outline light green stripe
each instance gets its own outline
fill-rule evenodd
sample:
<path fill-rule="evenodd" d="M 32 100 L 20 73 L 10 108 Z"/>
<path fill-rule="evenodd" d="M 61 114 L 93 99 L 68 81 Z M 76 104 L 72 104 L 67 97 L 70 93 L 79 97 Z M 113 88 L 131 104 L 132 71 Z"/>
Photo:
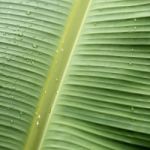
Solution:
<path fill-rule="evenodd" d="M 45 129 L 47 124 L 50 120 L 51 112 L 51 108 L 55 106 L 53 103 L 56 101 L 57 92 L 59 88 L 60 84 L 63 79 L 64 73 L 69 63 L 75 44 L 78 39 L 78 36 L 80 33 L 83 22 L 86 15 L 87 9 L 90 3 L 90 0 L 85 0 L 83 1 L 79 0 L 75 0 L 73 3 L 73 7 L 68 18 L 64 32 L 64 33 L 57 48 L 55 57 L 54 57 L 52 66 L 49 71 L 47 79 L 44 86 L 43 91 L 39 100 L 39 102 L 38 106 L 36 110 L 36 114 L 33 119 L 33 120 L 26 143 L 25 142 L 24 150 L 35 150 L 39 149 L 39 145 L 42 145 L 42 139 L 44 136 L 43 132 L 45 131 L 46 133 L 46 129 Z"/>

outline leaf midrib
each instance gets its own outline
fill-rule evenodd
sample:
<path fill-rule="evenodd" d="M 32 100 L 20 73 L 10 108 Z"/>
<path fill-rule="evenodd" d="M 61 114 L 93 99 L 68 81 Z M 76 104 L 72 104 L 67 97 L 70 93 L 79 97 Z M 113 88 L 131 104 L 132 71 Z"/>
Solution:
<path fill-rule="evenodd" d="M 79 37 L 81 30 L 82 27 L 88 11 L 89 5 L 90 7 L 91 0 L 87 0 L 81 1 L 82 0 L 78 0 L 73 2 L 73 6 L 71 10 L 70 14 L 67 20 L 66 25 L 64 29 L 64 32 L 60 40 L 58 47 L 56 51 L 56 55 L 55 55 L 51 66 L 45 83 L 36 109 L 35 111 L 35 115 L 33 116 L 33 120 L 30 128 L 28 132 L 29 133 L 28 135 L 23 149 L 26 150 L 39 150 L 42 145 L 46 131 L 46 130 L 51 119 L 52 114 L 55 107 L 56 102 L 59 90 L 62 84 L 69 65 L 73 54 L 73 51 L 75 47 Z M 39 123 L 38 127 L 37 123 Z M 64 49 L 63 51 L 61 50 Z"/>

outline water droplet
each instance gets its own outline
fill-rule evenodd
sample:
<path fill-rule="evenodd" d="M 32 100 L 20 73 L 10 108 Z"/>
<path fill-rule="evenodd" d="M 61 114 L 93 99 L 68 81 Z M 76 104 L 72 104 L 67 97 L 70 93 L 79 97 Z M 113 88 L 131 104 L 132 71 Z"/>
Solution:
<path fill-rule="evenodd" d="M 135 19 L 134 17 L 134 21 L 137 21 L 136 17 Z"/>
<path fill-rule="evenodd" d="M 23 35 L 23 33 L 21 32 L 18 34 L 21 38 Z"/>
<path fill-rule="evenodd" d="M 10 8 L 12 8 L 11 4 L 9 7 Z"/>
<path fill-rule="evenodd" d="M 3 32 L 4 37 L 6 34 L 6 32 Z"/>
<path fill-rule="evenodd" d="M 135 25 L 134 27 L 135 31 L 137 27 Z"/>
<path fill-rule="evenodd" d="M 34 64 L 34 62 L 35 61 L 31 60 L 31 63 Z"/>
<path fill-rule="evenodd" d="M 31 14 L 31 11 L 27 10 L 29 11 L 26 11 L 26 14 L 29 15 Z"/>
<path fill-rule="evenodd" d="M 10 10 L 8 10 L 7 13 L 10 13 Z"/>
<path fill-rule="evenodd" d="M 10 61 L 11 60 L 9 56 L 7 57 L 7 61 Z"/>
<path fill-rule="evenodd" d="M 30 62 L 30 59 L 29 58 L 25 58 L 26 61 L 29 62 Z"/>
<path fill-rule="evenodd" d="M 38 119 L 39 118 L 42 116 L 38 115 Z"/>
<path fill-rule="evenodd" d="M 94 23 L 94 26 L 98 25 L 96 24 L 98 23 Z"/>
<path fill-rule="evenodd" d="M 21 110 L 19 113 L 19 117 L 20 119 L 23 114 L 23 112 Z"/>
<path fill-rule="evenodd" d="M 21 38 L 18 40 L 23 41 L 23 39 Z"/>
<path fill-rule="evenodd" d="M 39 126 L 39 121 L 38 122 L 37 120 L 36 125 Z"/>
<path fill-rule="evenodd" d="M 11 119 L 10 123 L 11 121 L 12 125 L 14 122 L 15 121 Z"/>
<path fill-rule="evenodd" d="M 33 43 L 32 46 L 33 48 L 37 48 L 39 46 Z"/>
<path fill-rule="evenodd" d="M 44 93 L 46 94 L 47 92 L 45 89 Z"/>
<path fill-rule="evenodd" d="M 131 110 L 132 111 L 134 111 L 134 107 L 132 105 Z"/>

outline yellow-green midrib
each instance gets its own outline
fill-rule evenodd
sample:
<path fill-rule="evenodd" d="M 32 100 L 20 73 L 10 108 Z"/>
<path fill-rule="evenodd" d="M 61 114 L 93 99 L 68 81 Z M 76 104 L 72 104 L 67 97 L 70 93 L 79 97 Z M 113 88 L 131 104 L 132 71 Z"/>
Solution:
<path fill-rule="evenodd" d="M 71 58 L 73 49 L 78 38 L 85 15 L 90 1 L 86 0 L 87 1 L 72 1 L 72 6 L 66 22 L 64 25 L 64 31 L 60 39 L 56 50 L 56 54 L 53 59 L 53 61 L 48 73 L 47 78 L 43 87 L 41 96 L 38 103 L 36 110 L 36 116 L 35 116 L 30 129 L 30 133 L 27 139 L 27 141 L 25 145 L 25 150 L 32 149 L 32 150 L 41 149 L 45 135 L 47 131 L 47 126 L 51 119 L 53 108 L 55 108 L 55 102 L 57 98 L 58 91 L 60 87 L 60 83 L 63 81 L 63 77 L 64 75 Z M 38 128 L 37 126 L 38 123 Z"/>

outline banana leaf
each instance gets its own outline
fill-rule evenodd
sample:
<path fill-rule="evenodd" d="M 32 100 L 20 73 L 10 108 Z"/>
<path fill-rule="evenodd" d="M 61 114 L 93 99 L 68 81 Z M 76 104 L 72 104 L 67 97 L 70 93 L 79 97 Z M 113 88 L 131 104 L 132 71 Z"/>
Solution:
<path fill-rule="evenodd" d="M 150 0 L 0 0 L 0 150 L 150 150 Z"/>

